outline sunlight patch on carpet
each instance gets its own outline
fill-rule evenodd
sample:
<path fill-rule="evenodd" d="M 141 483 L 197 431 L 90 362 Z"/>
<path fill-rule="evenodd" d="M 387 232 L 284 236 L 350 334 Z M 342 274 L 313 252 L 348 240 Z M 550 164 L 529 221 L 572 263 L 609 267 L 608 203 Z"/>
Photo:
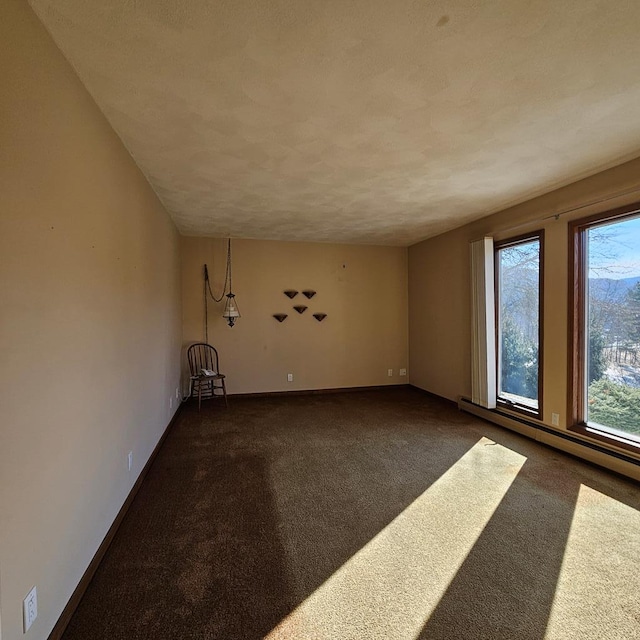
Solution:
<path fill-rule="evenodd" d="M 640 610 L 637 597 L 640 592 L 640 512 L 616 500 L 585 485 L 581 485 L 562 564 L 545 639 L 550 640 L 566 640 L 577 638 L 584 640 L 601 640 L 603 627 L 609 631 L 608 638 L 640 639 Z"/>
<path fill-rule="evenodd" d="M 264 638 L 267 640 L 357 640 L 374 639 L 412 640 L 417 637 L 526 460 L 524 456 L 483 437 L 441 477 L 348 561 Z"/>

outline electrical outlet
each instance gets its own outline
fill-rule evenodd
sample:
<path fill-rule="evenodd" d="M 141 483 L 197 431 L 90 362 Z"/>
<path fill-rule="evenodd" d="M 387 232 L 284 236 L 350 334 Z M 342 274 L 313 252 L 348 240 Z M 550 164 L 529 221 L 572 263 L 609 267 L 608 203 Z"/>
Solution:
<path fill-rule="evenodd" d="M 559 414 L 557 413 L 552 413 L 552 425 L 555 426 L 559 426 Z"/>
<path fill-rule="evenodd" d="M 178 401 L 180 398 L 180 394 L 178 385 L 175 390 L 175 396 Z"/>
<path fill-rule="evenodd" d="M 292 373 L 288 373 L 287 376 L 287 381 L 289 382 L 293 382 L 293 375 Z"/>
<path fill-rule="evenodd" d="M 23 614 L 24 632 L 26 633 L 29 629 L 37 617 L 37 593 L 35 585 L 23 601 Z"/>
<path fill-rule="evenodd" d="M 407 372 L 406 368 L 401 368 L 399 371 L 399 375 L 402 376 L 406 376 Z"/>
<path fill-rule="evenodd" d="M 388 377 L 392 377 L 393 375 L 393 369 L 388 369 Z"/>
<path fill-rule="evenodd" d="M 133 452 L 131 451 L 129 451 L 127 456 L 128 470 L 131 471 L 133 462 Z"/>
<path fill-rule="evenodd" d="M 169 406 L 171 410 L 173 406 L 173 397 L 170 396 L 169 401 Z"/>

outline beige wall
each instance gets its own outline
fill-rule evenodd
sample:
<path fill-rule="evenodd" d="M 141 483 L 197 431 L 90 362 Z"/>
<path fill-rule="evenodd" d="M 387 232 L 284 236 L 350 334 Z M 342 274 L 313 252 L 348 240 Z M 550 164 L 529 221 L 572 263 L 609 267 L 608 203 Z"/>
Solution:
<path fill-rule="evenodd" d="M 0 387 L 1 391 L 0 460 L 0 599 L 2 639 L 46 639 L 172 415 L 168 399 L 179 383 L 180 325 L 179 241 L 173 225 L 132 160 L 46 32 L 23 0 L 4 0 L 0 16 Z M 35 584 L 38 590 L 39 616 L 28 635 L 22 636 L 21 601 Z M 127 451 L 135 455 L 132 472 L 127 470 Z"/>
<path fill-rule="evenodd" d="M 407 378 L 399 376 L 399 368 L 407 368 L 407 250 L 403 248 L 242 240 L 234 240 L 232 245 L 233 263 L 233 285 L 242 317 L 233 328 L 229 328 L 222 317 L 223 304 L 209 303 L 209 340 L 220 352 L 222 370 L 227 375 L 228 391 L 232 393 L 265 392 L 406 383 Z M 183 344 L 204 339 L 202 265 L 207 262 L 217 297 L 222 289 L 226 256 L 226 240 L 184 237 L 182 241 Z M 312 289 L 318 292 L 310 301 L 300 294 L 292 301 L 283 294 L 284 289 Z M 314 312 L 328 313 L 327 318 L 319 324 L 312 316 Z M 282 312 L 289 315 L 283 323 L 278 323 L 271 315 Z M 304 303 L 309 309 L 300 316 L 292 307 Z M 294 382 L 287 383 L 287 373 L 294 373 Z M 386 374 L 390 367 L 394 373 L 392 378 Z"/>
<path fill-rule="evenodd" d="M 640 188 L 640 160 L 635 160 L 547 195 L 410 247 L 409 252 L 410 346 L 411 383 L 452 400 L 471 394 L 470 361 L 470 278 L 469 241 L 488 235 L 500 240 L 541 228 L 545 229 L 544 318 L 544 357 L 543 422 L 551 426 L 551 412 L 560 414 L 560 427 L 566 429 L 567 395 L 568 276 L 568 221 L 640 200 L 640 192 L 615 198 L 599 204 L 590 204 L 618 193 Z M 581 209 L 554 219 L 540 220 L 576 206 Z"/>

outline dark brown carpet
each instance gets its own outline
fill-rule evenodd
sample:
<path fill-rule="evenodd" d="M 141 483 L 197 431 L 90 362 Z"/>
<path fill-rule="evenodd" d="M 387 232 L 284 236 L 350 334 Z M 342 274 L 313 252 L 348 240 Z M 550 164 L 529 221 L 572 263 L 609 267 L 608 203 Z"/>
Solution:
<path fill-rule="evenodd" d="M 640 575 L 640 503 L 638 485 L 460 412 L 453 406 L 408 388 L 326 395 L 231 399 L 228 411 L 218 402 L 185 407 L 168 437 L 65 634 L 64 640 L 198 639 L 203 640 L 398 638 L 540 639 L 545 638 L 640 638 L 637 598 Z"/>

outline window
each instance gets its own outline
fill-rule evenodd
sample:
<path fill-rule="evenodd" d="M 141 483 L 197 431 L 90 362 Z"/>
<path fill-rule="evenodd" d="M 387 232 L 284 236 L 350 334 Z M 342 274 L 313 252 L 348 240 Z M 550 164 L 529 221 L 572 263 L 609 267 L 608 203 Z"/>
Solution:
<path fill-rule="evenodd" d="M 542 416 L 542 377 L 541 373 L 542 335 L 542 269 L 543 231 L 497 243 L 495 252 L 497 349 L 497 391 L 498 403 L 513 409 L 520 410 L 537 417 Z"/>
<path fill-rule="evenodd" d="M 635 449 L 640 448 L 640 204 L 576 222 L 570 226 L 572 259 L 571 290 L 572 333 L 571 376 L 572 392 L 571 413 L 575 430 Z"/>

